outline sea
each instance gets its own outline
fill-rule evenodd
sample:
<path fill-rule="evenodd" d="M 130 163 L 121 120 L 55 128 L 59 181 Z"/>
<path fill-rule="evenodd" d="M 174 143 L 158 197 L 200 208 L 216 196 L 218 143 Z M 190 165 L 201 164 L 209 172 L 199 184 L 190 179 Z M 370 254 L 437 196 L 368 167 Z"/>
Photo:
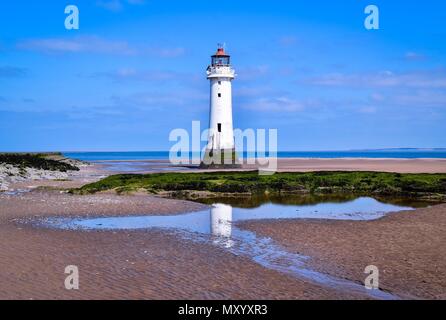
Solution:
<path fill-rule="evenodd" d="M 276 153 L 278 158 L 318 158 L 322 159 L 345 158 L 366 158 L 373 159 L 382 158 L 405 159 L 437 159 L 446 158 L 446 149 L 385 149 L 381 150 L 364 150 L 342 151 L 284 151 Z M 124 160 L 128 161 L 135 160 L 169 160 L 169 151 L 136 151 L 134 152 L 63 152 L 66 157 L 92 162 L 99 161 L 111 161 Z M 178 155 L 184 158 L 199 157 L 199 154 L 193 153 Z M 257 154 L 250 152 L 244 152 L 242 157 L 247 158 L 255 157 Z M 265 155 L 257 155 L 261 157 Z"/>

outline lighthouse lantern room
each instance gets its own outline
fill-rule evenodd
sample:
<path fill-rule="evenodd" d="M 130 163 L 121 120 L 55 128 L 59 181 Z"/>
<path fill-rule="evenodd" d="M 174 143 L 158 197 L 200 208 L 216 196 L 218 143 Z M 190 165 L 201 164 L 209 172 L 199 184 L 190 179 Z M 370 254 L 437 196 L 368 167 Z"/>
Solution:
<path fill-rule="evenodd" d="M 234 167 L 236 163 L 233 123 L 232 104 L 232 81 L 235 77 L 235 72 L 230 63 L 230 57 L 225 51 L 223 46 L 219 45 L 216 54 L 212 56 L 210 65 L 207 70 L 207 77 L 210 81 L 210 108 L 209 131 L 207 148 L 205 157 L 203 161 L 205 166 L 216 167 L 223 166 L 227 167 L 230 166 Z"/>

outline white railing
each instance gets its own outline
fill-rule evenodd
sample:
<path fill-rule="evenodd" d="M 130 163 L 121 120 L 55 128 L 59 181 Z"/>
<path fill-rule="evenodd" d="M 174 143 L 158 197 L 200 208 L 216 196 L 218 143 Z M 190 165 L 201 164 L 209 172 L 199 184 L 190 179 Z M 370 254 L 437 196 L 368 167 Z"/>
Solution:
<path fill-rule="evenodd" d="M 209 76 L 216 75 L 225 75 L 230 77 L 234 77 L 235 75 L 235 70 L 230 67 L 209 67 L 207 71 L 207 75 Z"/>

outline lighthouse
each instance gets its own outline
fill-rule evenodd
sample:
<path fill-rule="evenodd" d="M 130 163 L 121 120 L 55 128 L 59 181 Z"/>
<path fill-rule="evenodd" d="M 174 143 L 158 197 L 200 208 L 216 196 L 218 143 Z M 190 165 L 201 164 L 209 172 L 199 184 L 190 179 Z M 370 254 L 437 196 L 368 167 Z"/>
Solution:
<path fill-rule="evenodd" d="M 232 82 L 235 77 L 235 70 L 231 67 L 230 55 L 227 54 L 223 46 L 219 45 L 217 51 L 211 58 L 211 64 L 207 69 L 207 78 L 210 82 L 210 105 L 209 128 L 208 141 L 204 158 L 202 163 L 202 167 L 213 168 L 233 168 L 239 166 L 236 158 L 233 123 L 232 102 Z"/>

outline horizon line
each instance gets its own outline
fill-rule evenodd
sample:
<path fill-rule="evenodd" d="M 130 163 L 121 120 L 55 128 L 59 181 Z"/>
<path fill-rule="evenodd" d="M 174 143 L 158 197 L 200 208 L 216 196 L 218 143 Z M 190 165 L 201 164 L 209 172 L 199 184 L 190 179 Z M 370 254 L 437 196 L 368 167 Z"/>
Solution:
<path fill-rule="evenodd" d="M 446 152 L 446 147 L 440 147 L 432 148 L 426 147 L 422 148 L 412 147 L 393 147 L 391 148 L 381 148 L 359 149 L 343 149 L 321 150 L 283 150 L 277 151 L 277 153 L 290 152 L 362 152 L 385 151 L 398 151 L 409 150 L 416 151 L 414 150 L 423 151 L 434 151 L 445 150 Z M 143 153 L 148 152 L 153 153 L 157 152 L 168 153 L 171 151 L 169 150 L 74 150 L 56 151 L 41 150 L 39 151 L 0 151 L 0 153 L 58 153 L 107 153 Z M 255 150 L 244 150 L 239 152 L 249 152 L 247 153 L 258 152 Z M 189 153 L 202 152 L 201 151 L 189 151 Z M 268 151 L 260 151 L 263 152 L 270 152 Z"/>

